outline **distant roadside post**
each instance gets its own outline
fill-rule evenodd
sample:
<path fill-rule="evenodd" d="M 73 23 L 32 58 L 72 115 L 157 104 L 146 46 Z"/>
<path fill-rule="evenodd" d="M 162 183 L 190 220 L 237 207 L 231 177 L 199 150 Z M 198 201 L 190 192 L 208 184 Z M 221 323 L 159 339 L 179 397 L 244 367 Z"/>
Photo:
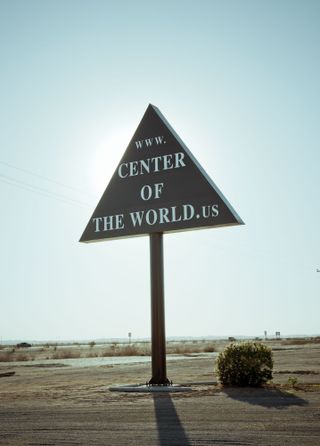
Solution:
<path fill-rule="evenodd" d="M 166 349 L 164 297 L 163 248 L 163 234 L 172 232 L 203 228 L 218 227 L 244 224 L 241 219 L 158 109 L 150 103 L 117 168 L 90 219 L 79 242 L 93 242 L 111 239 L 144 235 L 150 236 L 151 311 L 152 376 L 149 382 L 150 386 L 166 386 L 170 384 L 166 370 Z"/>

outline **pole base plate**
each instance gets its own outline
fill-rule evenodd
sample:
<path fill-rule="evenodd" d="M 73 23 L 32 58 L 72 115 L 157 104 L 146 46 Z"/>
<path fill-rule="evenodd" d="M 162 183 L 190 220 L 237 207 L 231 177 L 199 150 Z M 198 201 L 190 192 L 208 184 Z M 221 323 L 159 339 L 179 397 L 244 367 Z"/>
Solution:
<path fill-rule="evenodd" d="M 152 385 L 134 384 L 129 385 L 122 385 L 109 387 L 109 391 L 124 392 L 148 393 L 171 392 L 188 392 L 192 391 L 192 388 L 187 386 L 181 386 L 177 384 L 171 385 Z"/>

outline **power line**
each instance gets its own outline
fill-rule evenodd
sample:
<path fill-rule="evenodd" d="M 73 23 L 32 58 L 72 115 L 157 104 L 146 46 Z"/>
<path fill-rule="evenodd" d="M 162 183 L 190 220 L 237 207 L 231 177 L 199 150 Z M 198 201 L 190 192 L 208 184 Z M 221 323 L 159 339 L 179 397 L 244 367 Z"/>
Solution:
<path fill-rule="evenodd" d="M 93 196 L 93 195 L 78 188 L 68 185 L 40 174 L 39 174 L 27 169 L 18 167 L 12 164 L 2 161 L 0 161 L 0 165 L 1 164 L 12 169 L 14 169 L 21 172 L 26 173 L 35 177 L 46 181 L 57 185 L 83 194 L 85 194 L 89 196 Z"/>
<path fill-rule="evenodd" d="M 20 180 L 15 180 L 17 179 L 1 174 L 0 175 L 0 181 L 7 184 L 35 193 L 48 197 L 53 198 L 64 203 L 71 204 L 79 206 L 83 206 L 92 208 L 92 205 L 67 196 L 63 194 L 53 192 L 43 188 L 30 184 Z"/>

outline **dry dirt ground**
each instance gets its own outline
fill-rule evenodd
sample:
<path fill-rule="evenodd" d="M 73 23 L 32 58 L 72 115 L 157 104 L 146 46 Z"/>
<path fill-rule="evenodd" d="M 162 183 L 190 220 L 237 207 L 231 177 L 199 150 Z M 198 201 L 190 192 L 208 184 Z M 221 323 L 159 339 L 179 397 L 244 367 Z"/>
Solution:
<path fill-rule="evenodd" d="M 50 366 L 27 366 L 22 363 L 14 368 L 15 376 L 0 378 L 0 445 L 137 445 L 141 446 L 208 445 L 314 445 L 320 446 L 320 344 L 276 349 L 274 353 L 275 364 L 273 385 L 262 389 L 224 389 L 209 381 L 215 381 L 213 359 L 203 358 L 168 361 L 168 377 L 178 383 L 203 382 L 192 386 L 192 392 L 176 394 L 127 394 L 108 391 L 109 385 L 144 382 L 150 378 L 150 364 L 139 364 L 83 368 Z M 14 369 L 3 362 L 0 366 L 0 374 Z M 297 378 L 296 388 L 288 384 L 288 377 Z"/>

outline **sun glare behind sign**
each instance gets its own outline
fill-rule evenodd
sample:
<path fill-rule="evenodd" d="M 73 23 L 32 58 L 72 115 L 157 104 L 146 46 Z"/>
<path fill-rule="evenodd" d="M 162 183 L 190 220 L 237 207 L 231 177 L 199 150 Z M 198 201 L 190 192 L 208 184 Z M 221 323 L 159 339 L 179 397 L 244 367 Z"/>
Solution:
<path fill-rule="evenodd" d="M 142 119 L 85 229 L 80 241 L 89 242 L 122 237 L 127 237 L 160 232 L 164 233 L 192 229 L 244 224 L 240 218 L 214 183 L 209 177 L 158 109 L 154 105 L 149 105 Z"/>

